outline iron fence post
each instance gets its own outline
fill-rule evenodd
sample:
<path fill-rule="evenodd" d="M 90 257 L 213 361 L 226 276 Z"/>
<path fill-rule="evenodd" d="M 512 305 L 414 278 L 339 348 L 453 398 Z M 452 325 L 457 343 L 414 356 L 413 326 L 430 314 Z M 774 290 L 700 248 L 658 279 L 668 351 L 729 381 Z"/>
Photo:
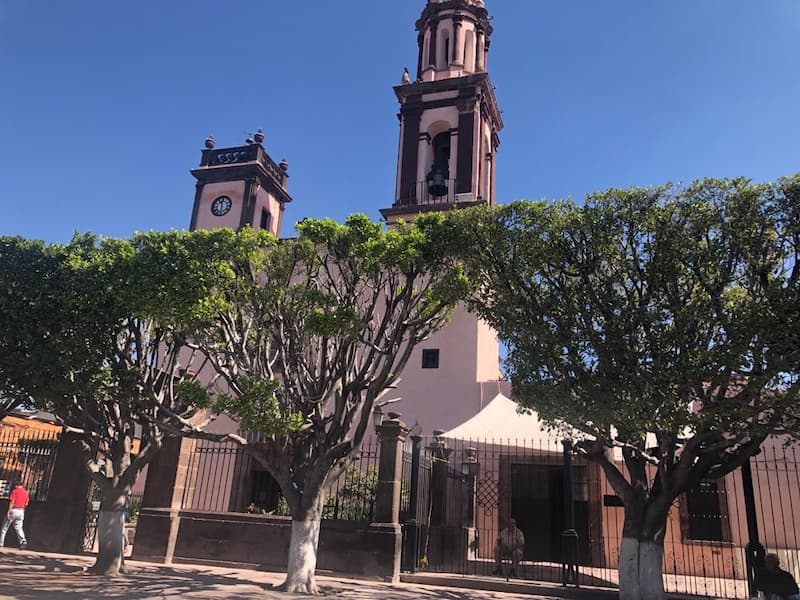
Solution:
<path fill-rule="evenodd" d="M 765 550 L 759 539 L 755 499 L 750 460 L 749 459 L 741 466 L 741 471 L 748 536 L 748 542 L 745 548 L 745 556 L 748 592 L 752 596 L 757 593 L 754 583 L 756 570 L 762 566 L 765 555 Z"/>
<path fill-rule="evenodd" d="M 572 443 L 568 440 L 562 440 L 564 473 L 563 482 L 565 527 L 562 533 L 562 586 L 570 585 L 579 586 L 578 548 L 579 538 L 574 523 L 574 504 L 572 478 Z"/>
<path fill-rule="evenodd" d="M 419 553 L 419 525 L 417 516 L 419 487 L 419 477 L 420 459 L 422 438 L 418 435 L 411 435 L 412 451 L 409 496 L 408 518 L 404 524 L 404 549 L 403 553 L 404 559 L 403 570 L 412 573 L 416 572 Z"/>

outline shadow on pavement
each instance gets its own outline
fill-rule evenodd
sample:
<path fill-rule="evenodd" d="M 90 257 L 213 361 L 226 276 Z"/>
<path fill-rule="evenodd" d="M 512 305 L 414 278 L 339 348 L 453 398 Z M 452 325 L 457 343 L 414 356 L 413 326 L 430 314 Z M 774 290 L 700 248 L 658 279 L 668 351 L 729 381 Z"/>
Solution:
<path fill-rule="evenodd" d="M 283 578 L 281 574 L 239 569 L 225 569 L 192 565 L 163 566 L 145 563 L 128 563 L 126 574 L 113 578 L 91 575 L 85 570 L 93 561 L 85 556 L 49 556 L 23 552 L 0 551 L 0 599 L 41 600 L 56 598 L 70 600 L 83 600 L 90 598 L 117 600 L 193 599 L 280 600 L 311 599 L 305 595 L 288 595 L 275 590 L 273 586 Z M 425 586 L 392 585 L 378 582 L 348 580 L 321 576 L 319 583 L 323 597 L 347 600 L 427 600 L 505 600 L 519 598 L 518 594 Z M 545 600 L 549 596 L 536 596 Z"/>
<path fill-rule="evenodd" d="M 139 600 L 143 598 L 188 598 L 192 597 L 258 599 L 281 597 L 279 593 L 265 594 L 266 586 L 237 578 L 195 569 L 189 571 L 164 567 L 142 567 L 128 565 L 129 573 L 113 578 L 107 578 L 88 574 L 79 559 L 64 559 L 18 554 L 2 553 L 0 557 L 0 598 L 14 598 L 22 600 L 36 600 L 55 597 L 75 600 L 93 597 L 123 600 Z"/>

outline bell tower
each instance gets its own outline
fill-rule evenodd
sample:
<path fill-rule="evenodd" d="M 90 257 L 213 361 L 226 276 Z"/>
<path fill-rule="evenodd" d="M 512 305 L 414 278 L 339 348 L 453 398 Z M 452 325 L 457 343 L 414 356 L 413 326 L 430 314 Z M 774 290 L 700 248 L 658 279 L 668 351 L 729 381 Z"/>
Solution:
<path fill-rule="evenodd" d="M 492 28 L 483 0 L 428 0 L 416 25 L 418 33 L 418 58 L 416 80 L 407 71 L 394 89 L 400 104 L 400 139 L 394 204 L 380 211 L 388 223 L 412 219 L 421 212 L 495 203 L 495 176 L 494 161 L 499 143 L 498 133 L 503 125 L 492 85 L 486 70 L 488 49 Z M 459 305 L 454 311 L 448 324 L 418 345 L 413 351 L 397 385 L 398 407 L 406 422 L 428 431 L 453 428 L 478 413 L 497 391 L 500 376 L 498 337 L 489 325 Z"/>
<path fill-rule="evenodd" d="M 412 82 L 405 72 L 401 84 L 393 88 L 400 103 L 400 135 L 395 199 L 391 207 L 380 210 L 386 220 L 411 219 L 419 212 L 495 202 L 495 158 L 499 142 L 498 134 L 503 124 L 487 68 L 492 26 L 483 0 L 429 0 L 415 26 L 418 32 L 418 55 L 416 79 Z"/>
<path fill-rule="evenodd" d="M 195 197 L 190 226 L 190 230 L 228 227 L 237 230 L 247 226 L 267 230 L 278 236 L 280 232 L 285 205 L 293 200 L 286 190 L 288 164 L 284 159 L 277 165 L 269 156 L 263 146 L 264 135 L 260 128 L 256 133 L 245 140 L 245 145 L 220 149 L 216 148 L 213 136 L 206 138 L 200 165 L 190 172 L 197 180 Z"/>

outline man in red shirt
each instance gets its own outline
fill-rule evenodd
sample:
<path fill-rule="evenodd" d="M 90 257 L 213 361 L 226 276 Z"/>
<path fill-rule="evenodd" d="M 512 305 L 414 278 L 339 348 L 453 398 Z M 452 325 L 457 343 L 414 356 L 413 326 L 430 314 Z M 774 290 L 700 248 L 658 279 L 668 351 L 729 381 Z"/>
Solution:
<path fill-rule="evenodd" d="M 15 482 L 12 491 L 9 496 L 7 516 L 0 531 L 0 547 L 4 547 L 5 538 L 10 525 L 13 525 L 17 535 L 21 550 L 26 547 L 27 543 L 23 527 L 25 509 L 29 501 L 29 495 L 20 482 Z"/>

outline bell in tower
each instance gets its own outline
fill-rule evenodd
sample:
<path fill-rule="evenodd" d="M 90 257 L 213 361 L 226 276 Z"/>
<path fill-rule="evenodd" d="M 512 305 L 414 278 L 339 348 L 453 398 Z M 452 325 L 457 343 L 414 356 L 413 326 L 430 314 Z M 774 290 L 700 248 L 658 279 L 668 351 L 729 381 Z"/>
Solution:
<path fill-rule="evenodd" d="M 438 135 L 433 141 L 433 162 L 432 167 L 426 178 L 428 193 L 435 198 L 446 197 L 448 192 L 449 176 L 450 140 L 450 133 L 443 133 Z"/>
<path fill-rule="evenodd" d="M 487 68 L 490 39 L 493 30 L 483 0 L 429 0 L 417 22 L 418 56 L 416 78 L 404 77 L 394 89 L 400 105 L 400 143 L 395 196 L 392 206 L 381 211 L 387 221 L 411 218 L 420 211 L 437 210 L 483 203 L 494 204 L 495 183 L 494 161 L 503 124 Z"/>

